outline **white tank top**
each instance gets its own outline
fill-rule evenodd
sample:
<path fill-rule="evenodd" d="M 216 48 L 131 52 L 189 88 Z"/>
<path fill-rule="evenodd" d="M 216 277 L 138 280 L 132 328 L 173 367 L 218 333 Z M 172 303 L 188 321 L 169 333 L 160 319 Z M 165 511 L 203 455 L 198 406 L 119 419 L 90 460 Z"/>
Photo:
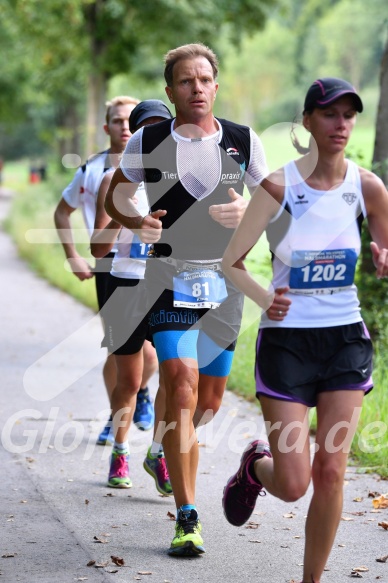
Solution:
<path fill-rule="evenodd" d="M 367 215 L 361 188 L 361 182 L 358 165 L 347 159 L 347 172 L 343 183 L 327 192 L 313 189 L 306 184 L 293 161 L 284 166 L 285 178 L 285 190 L 282 208 L 267 228 L 267 235 L 273 255 L 273 288 L 289 286 L 291 291 L 286 294 L 292 301 L 288 314 L 282 322 L 272 321 L 263 313 L 260 327 L 291 327 L 300 328 L 325 327 L 349 324 L 361 321 L 360 307 L 354 280 L 356 264 L 361 248 L 360 228 L 362 219 Z"/>
<path fill-rule="evenodd" d="M 151 246 L 143 243 L 140 240 L 131 230 L 123 227 L 120 232 L 115 248 L 117 249 L 112 262 L 111 275 L 119 278 L 132 279 L 144 279 L 144 277 L 147 254 Z M 136 192 L 137 204 L 137 209 L 143 216 L 149 213 L 149 207 L 145 189 L 144 183 L 140 183 Z"/>

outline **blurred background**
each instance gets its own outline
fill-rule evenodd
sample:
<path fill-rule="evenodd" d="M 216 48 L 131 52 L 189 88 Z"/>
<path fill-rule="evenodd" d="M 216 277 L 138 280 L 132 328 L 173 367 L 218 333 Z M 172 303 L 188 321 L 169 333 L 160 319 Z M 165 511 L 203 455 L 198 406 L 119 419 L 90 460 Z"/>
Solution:
<path fill-rule="evenodd" d="M 93 0 L 0 0 L 0 133 L 0 156 L 6 161 L 26 157 L 62 160 L 63 154 L 74 153 L 84 158 L 106 146 L 106 137 L 102 131 L 105 101 L 115 95 L 130 94 L 140 98 L 164 98 L 163 55 L 169 49 L 188 42 L 202 41 L 215 50 L 220 58 L 220 88 L 215 114 L 252 126 L 259 133 L 275 123 L 292 121 L 300 113 L 306 88 L 319 76 L 341 76 L 352 82 L 362 94 L 366 109 L 358 122 L 364 131 L 365 155 L 371 157 L 374 140 L 373 133 L 380 93 L 380 71 L 388 32 L 388 8 L 385 0 L 288 0 Z"/>

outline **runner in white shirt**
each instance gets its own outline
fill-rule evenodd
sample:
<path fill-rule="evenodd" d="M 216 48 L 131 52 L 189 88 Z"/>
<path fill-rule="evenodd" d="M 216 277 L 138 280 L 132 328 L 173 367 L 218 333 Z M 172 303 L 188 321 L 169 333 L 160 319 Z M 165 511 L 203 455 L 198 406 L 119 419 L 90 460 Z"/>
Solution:
<path fill-rule="evenodd" d="M 117 249 L 108 282 L 106 301 L 102 311 L 106 329 L 106 333 L 103 343 L 114 356 L 117 369 L 117 383 L 114 389 L 111 400 L 115 439 L 110 464 L 108 486 L 118 488 L 130 488 L 132 484 L 129 473 L 129 452 L 128 433 L 133 416 L 138 392 L 144 394 L 149 379 L 156 370 L 158 365 L 155 350 L 147 338 L 148 332 L 148 319 L 145 308 L 147 304 L 144 276 L 150 245 L 144 244 L 131 230 L 124 228 L 108 216 L 104 208 L 106 193 L 113 175 L 109 172 L 104 178 L 98 193 L 95 228 L 91 241 L 91 251 L 96 258 L 103 257 L 116 242 Z M 147 100 L 138 104 L 130 114 L 130 130 L 134 131 L 143 126 L 156 123 L 172 117 L 170 111 L 161 100 Z M 154 479 L 158 491 L 164 495 L 171 495 L 172 491 L 162 448 L 154 456 L 148 455 L 144 468 Z M 136 197 L 137 210 L 145 216 L 149 210 L 144 184 L 140 184 Z"/>
<path fill-rule="evenodd" d="M 91 267 L 86 259 L 80 256 L 74 243 L 71 221 L 71 215 L 77 209 L 81 209 L 88 234 L 92 235 L 94 228 L 97 195 L 103 176 L 109 170 L 117 167 L 121 155 L 131 135 L 129 128 L 129 116 L 134 107 L 139 103 L 138 99 L 128 96 L 119 96 L 106 103 L 106 121 L 104 129 L 110 140 L 110 148 L 91 157 L 83 166 L 78 168 L 71 183 L 65 188 L 54 214 L 54 220 L 68 263 L 76 277 L 81 281 L 95 277 L 98 304 L 100 312 L 104 304 L 107 284 L 115 249 L 113 248 L 105 257 L 98 260 L 95 267 Z M 140 397 L 136 413 L 135 422 L 139 422 L 138 428 L 146 429 L 152 429 L 154 417 L 153 407 L 148 393 Z M 116 369 L 114 358 L 108 354 L 103 370 L 103 377 L 109 399 L 116 384 Z M 98 437 L 97 444 L 102 445 L 113 442 L 113 432 L 110 418 Z"/>

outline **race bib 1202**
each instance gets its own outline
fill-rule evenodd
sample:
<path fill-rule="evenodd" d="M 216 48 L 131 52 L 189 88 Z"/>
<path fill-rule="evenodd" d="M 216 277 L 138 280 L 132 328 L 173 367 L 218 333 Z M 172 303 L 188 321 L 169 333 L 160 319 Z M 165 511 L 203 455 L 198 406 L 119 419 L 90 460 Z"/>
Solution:
<path fill-rule="evenodd" d="M 355 249 L 341 249 L 337 250 L 311 251 L 300 250 L 292 252 L 292 266 L 290 270 L 290 291 L 294 293 L 306 294 L 335 293 L 343 290 L 353 284 L 358 255 Z"/>

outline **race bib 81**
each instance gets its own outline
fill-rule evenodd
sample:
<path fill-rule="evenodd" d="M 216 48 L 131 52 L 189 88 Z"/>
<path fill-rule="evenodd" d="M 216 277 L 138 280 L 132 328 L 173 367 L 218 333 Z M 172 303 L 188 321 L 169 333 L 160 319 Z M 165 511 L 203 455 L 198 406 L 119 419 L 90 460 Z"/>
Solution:
<path fill-rule="evenodd" d="M 203 308 L 216 308 L 226 299 L 227 295 L 225 280 L 222 274 L 217 271 L 204 269 L 193 271 L 194 272 L 183 271 L 173 278 L 174 307 Z"/>

